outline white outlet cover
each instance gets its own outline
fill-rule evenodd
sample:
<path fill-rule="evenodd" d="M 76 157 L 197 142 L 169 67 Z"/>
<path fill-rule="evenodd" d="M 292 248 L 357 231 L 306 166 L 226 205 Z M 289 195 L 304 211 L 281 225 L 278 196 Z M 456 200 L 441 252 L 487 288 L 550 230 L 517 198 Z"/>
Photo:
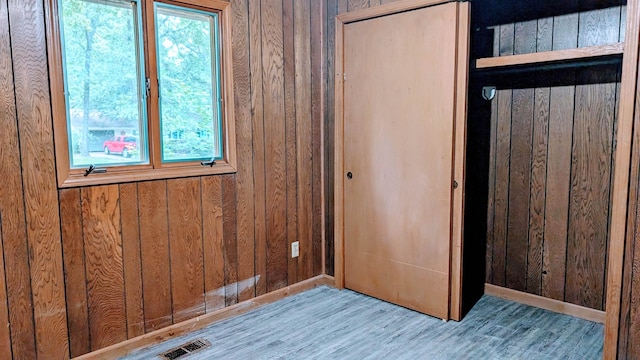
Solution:
<path fill-rule="evenodd" d="M 297 241 L 292 243 L 291 244 L 291 250 L 292 258 L 295 258 L 299 256 L 299 242 Z"/>

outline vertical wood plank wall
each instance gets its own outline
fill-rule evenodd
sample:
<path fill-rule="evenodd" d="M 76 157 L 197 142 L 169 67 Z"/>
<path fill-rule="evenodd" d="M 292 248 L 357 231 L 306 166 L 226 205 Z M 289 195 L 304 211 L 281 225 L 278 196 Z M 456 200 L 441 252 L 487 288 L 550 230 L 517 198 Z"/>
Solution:
<path fill-rule="evenodd" d="M 556 72 L 507 76 L 492 103 L 492 125 L 487 243 L 487 265 L 486 282 L 604 311 L 607 247 L 615 129 L 617 111 L 620 69 L 617 65 L 603 65 Z M 624 5 L 605 8 L 496 26 L 494 36 L 494 55 L 506 55 L 565 49 L 624 41 Z"/>
<path fill-rule="evenodd" d="M 45 9 L 43 0 L 0 0 L 0 122 L 0 172 L 4 178 L 0 191 L 0 347 L 3 357 L 22 359 L 74 357 L 305 280 L 322 272 L 321 153 L 324 34 L 324 0 L 233 0 L 233 56 L 238 167 L 237 174 L 138 182 L 57 190 L 45 38 Z M 290 242 L 300 241 L 300 257 L 290 259 Z"/>

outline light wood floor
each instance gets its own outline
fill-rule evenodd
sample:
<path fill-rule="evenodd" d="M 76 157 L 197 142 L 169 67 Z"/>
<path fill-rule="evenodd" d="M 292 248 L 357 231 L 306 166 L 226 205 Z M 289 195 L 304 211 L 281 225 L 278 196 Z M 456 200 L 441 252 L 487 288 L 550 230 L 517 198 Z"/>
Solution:
<path fill-rule="evenodd" d="M 152 359 L 160 353 L 194 339 L 203 338 L 211 342 L 211 348 L 179 358 L 183 359 L 452 359 L 602 359 L 603 337 L 603 325 L 488 296 L 484 296 L 462 322 L 446 322 L 347 290 L 340 291 L 329 287 L 319 287 L 266 306 L 249 313 L 214 324 L 204 329 L 132 354 L 124 359 Z"/>

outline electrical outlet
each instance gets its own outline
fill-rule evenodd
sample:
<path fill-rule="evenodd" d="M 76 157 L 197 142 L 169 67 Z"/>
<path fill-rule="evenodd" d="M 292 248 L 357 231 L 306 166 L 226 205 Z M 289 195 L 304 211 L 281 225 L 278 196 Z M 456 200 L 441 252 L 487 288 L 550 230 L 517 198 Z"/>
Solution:
<path fill-rule="evenodd" d="M 297 241 L 292 243 L 291 244 L 291 250 L 292 258 L 295 258 L 299 256 L 299 242 Z"/>

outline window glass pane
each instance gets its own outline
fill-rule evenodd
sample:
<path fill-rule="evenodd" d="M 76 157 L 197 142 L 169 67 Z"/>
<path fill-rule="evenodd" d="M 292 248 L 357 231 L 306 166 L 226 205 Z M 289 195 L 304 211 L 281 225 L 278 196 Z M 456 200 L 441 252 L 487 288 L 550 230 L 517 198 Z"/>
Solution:
<path fill-rule="evenodd" d="M 197 11 L 161 4 L 155 4 L 156 18 L 157 56 L 160 92 L 160 115 L 162 139 L 162 158 L 164 162 L 210 159 L 214 157 L 218 159 L 222 158 L 219 92 L 219 61 L 217 41 L 217 14 Z"/>
<path fill-rule="evenodd" d="M 85 167 L 90 164 L 101 166 L 148 163 L 144 101 L 142 101 L 142 70 L 139 57 L 139 12 L 136 1 L 110 0 L 61 0 L 61 22 L 69 145 L 71 167 Z"/>

